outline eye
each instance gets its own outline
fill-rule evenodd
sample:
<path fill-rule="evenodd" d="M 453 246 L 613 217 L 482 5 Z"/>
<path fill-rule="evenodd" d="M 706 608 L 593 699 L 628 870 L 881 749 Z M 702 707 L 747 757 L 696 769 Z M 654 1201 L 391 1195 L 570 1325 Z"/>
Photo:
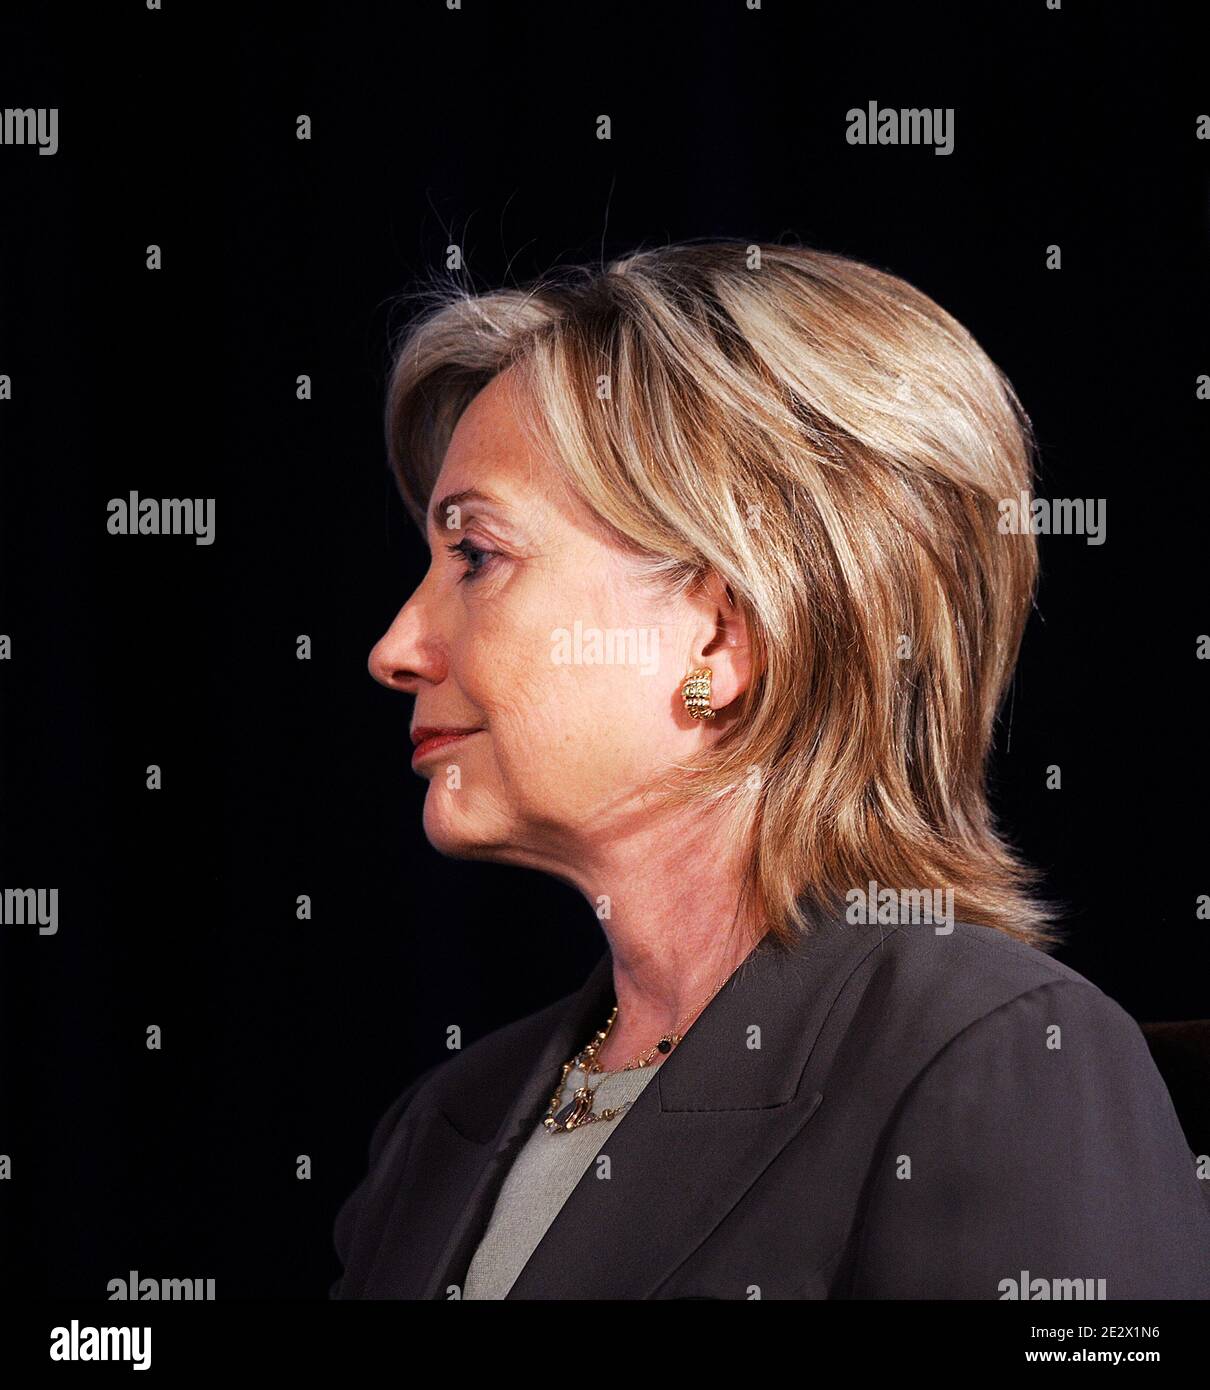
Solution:
<path fill-rule="evenodd" d="M 475 579 L 487 566 L 493 556 L 497 553 L 480 548 L 468 539 L 464 537 L 460 542 L 448 544 L 446 548 L 448 552 L 461 558 L 466 566 L 465 572 L 461 575 L 458 582 Z"/>

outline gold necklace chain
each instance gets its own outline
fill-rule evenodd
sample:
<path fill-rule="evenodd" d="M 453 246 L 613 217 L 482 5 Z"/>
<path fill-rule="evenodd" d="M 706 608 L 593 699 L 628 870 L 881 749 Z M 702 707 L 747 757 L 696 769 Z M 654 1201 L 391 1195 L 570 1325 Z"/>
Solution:
<path fill-rule="evenodd" d="M 589 1074 L 607 1074 L 597 1061 L 597 1057 L 617 1018 L 619 1006 L 615 1003 L 606 1024 L 579 1053 L 562 1065 L 561 1075 L 542 1122 L 550 1135 L 564 1133 L 588 1123 L 611 1120 L 630 1106 L 631 1100 L 596 1113 L 592 1109 L 596 1089 L 586 1085 Z M 673 1030 L 665 1034 L 646 1052 L 637 1055 L 616 1071 L 636 1070 L 650 1065 L 657 1053 L 667 1055 L 684 1037 L 677 1030 L 686 1020 L 699 1014 L 719 991 L 730 976 L 730 971 L 701 1003 L 677 1020 Z M 585 1072 L 585 1084 L 574 1091 L 572 1100 L 560 1108 L 560 1102 L 568 1075 L 576 1067 Z"/>

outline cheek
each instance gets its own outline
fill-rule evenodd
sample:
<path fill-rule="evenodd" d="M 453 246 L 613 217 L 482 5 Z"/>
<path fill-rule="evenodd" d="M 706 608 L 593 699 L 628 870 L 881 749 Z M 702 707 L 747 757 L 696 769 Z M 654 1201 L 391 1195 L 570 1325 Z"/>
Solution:
<path fill-rule="evenodd" d="M 513 670 L 509 681 L 484 698 L 496 768 L 515 796 L 539 809 L 594 804 L 605 797 L 645 785 L 675 753 L 672 743 L 676 731 L 659 676 L 643 676 L 632 665 L 555 664 L 548 649 L 532 663 Z"/>
<path fill-rule="evenodd" d="M 478 711 L 489 732 L 479 776 L 495 782 L 510 804 L 535 816 L 591 806 L 627 790 L 643 787 L 683 751 L 667 673 L 668 634 L 653 626 L 643 629 L 645 636 L 628 649 L 614 648 L 610 662 L 592 650 L 589 631 L 622 630 L 620 615 L 635 623 L 636 605 L 631 594 L 619 594 L 607 583 L 570 594 L 566 574 L 516 586 L 476 614 L 463 633 L 450 670 L 465 696 Z M 580 640 L 571 640 L 579 618 Z"/>

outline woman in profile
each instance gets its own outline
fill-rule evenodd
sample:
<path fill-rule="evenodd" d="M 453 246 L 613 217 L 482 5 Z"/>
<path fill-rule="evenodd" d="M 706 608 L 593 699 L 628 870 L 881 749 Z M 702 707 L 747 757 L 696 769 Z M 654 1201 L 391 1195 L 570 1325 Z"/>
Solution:
<path fill-rule="evenodd" d="M 375 1128 L 367 1174 L 337 1216 L 338 1298 L 668 1299 L 1210 1297 L 1210 1210 L 1171 1102 L 1136 1023 L 1095 986 L 1048 954 L 1059 938 L 988 811 L 984 780 L 995 720 L 1030 610 L 1037 566 L 1034 536 L 1001 530 L 999 504 L 1032 486 L 1030 424 L 1005 378 L 956 320 L 903 280 L 850 259 L 781 245 L 678 244 L 478 297 L 455 291 L 412 326 L 398 351 L 387 403 L 390 453 L 405 503 L 427 537 L 432 564 L 369 658 L 376 679 L 413 699 L 414 769 L 428 781 L 423 828 L 441 854 L 533 867 L 578 886 L 601 922 L 608 949 L 579 991 L 478 1041 L 414 1080 Z"/>

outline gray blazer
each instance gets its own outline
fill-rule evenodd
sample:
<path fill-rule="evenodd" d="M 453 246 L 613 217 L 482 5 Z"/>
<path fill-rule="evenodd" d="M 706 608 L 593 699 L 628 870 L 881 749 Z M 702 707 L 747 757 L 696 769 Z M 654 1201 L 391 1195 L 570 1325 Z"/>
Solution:
<path fill-rule="evenodd" d="M 1198 1181 L 1192 1154 L 1139 1027 L 1122 1008 L 1074 970 L 992 928 L 959 924 L 946 936 L 927 926 L 852 926 L 837 920 L 787 952 L 766 936 L 718 993 L 612 1133 L 561 1210 L 510 1291 L 509 1299 L 1012 1298 L 1018 1296 L 1210 1299 L 1210 1182 Z M 334 1242 L 344 1270 L 332 1298 L 443 1299 L 456 1296 L 511 1161 L 542 1117 L 564 1062 L 603 1024 L 614 999 L 608 951 L 578 991 L 531 1016 L 501 1028 L 423 1074 L 398 1098 L 373 1131 L 367 1174 L 337 1215 Z"/>

